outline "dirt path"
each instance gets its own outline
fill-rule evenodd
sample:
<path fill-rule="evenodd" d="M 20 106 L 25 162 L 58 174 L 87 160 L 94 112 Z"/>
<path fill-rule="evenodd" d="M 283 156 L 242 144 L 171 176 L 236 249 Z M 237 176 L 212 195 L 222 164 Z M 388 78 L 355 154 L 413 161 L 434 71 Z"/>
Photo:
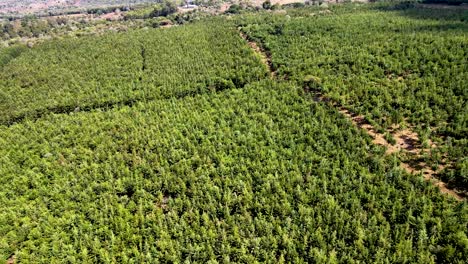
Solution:
<path fill-rule="evenodd" d="M 305 92 L 314 96 L 313 100 L 317 102 L 325 102 L 330 103 L 337 108 L 339 112 L 348 118 L 356 126 L 362 129 L 373 138 L 372 142 L 377 145 L 385 146 L 386 150 L 385 154 L 389 155 L 400 152 L 411 156 L 410 160 L 401 163 L 401 167 L 407 172 L 411 174 L 422 174 L 425 180 L 429 181 L 440 189 L 442 193 L 447 194 L 459 201 L 463 201 L 466 195 L 458 193 L 453 190 L 448 188 L 446 184 L 434 176 L 445 168 L 443 165 L 439 165 L 437 169 L 433 171 L 432 166 L 420 160 L 425 153 L 430 153 L 431 149 L 438 147 L 433 142 L 429 141 L 429 148 L 424 148 L 417 133 L 409 129 L 401 129 L 398 125 L 385 132 L 392 136 L 396 144 L 391 144 L 386 138 L 384 133 L 379 133 L 377 129 L 373 127 L 370 123 L 366 121 L 364 116 L 353 113 L 344 107 L 338 104 L 318 91 L 311 91 L 308 87 L 304 87 Z M 271 56 L 260 47 L 257 43 L 253 41 L 245 34 L 239 30 L 241 36 L 248 44 L 253 51 L 261 57 L 262 62 L 268 69 L 272 79 L 276 75 L 272 68 Z"/>
<path fill-rule="evenodd" d="M 271 56 L 262 48 L 254 41 L 250 40 L 248 36 L 241 31 L 239 29 L 240 36 L 247 42 L 250 47 L 261 59 L 261 61 L 265 66 L 268 70 L 270 74 L 270 77 L 273 78 L 275 77 L 275 72 L 273 69 L 272 65 Z"/>
<path fill-rule="evenodd" d="M 430 182 L 439 188 L 442 193 L 447 194 L 459 201 L 463 201 L 465 199 L 464 195 L 448 188 L 446 183 L 442 182 L 434 176 L 446 167 L 440 164 L 437 169 L 433 171 L 432 166 L 420 160 L 424 153 L 430 153 L 430 149 L 438 147 L 433 143 L 429 141 L 429 148 L 424 148 L 421 143 L 418 134 L 409 129 L 401 129 L 397 126 L 387 131 L 394 139 L 396 143 L 392 144 L 386 140 L 384 133 L 379 133 L 372 125 L 367 122 L 363 116 L 357 115 L 351 112 L 345 108 L 334 103 L 328 98 L 319 93 L 314 99 L 316 101 L 327 102 L 331 102 L 338 110 L 342 114 L 352 121 L 353 124 L 362 129 L 373 138 L 372 142 L 377 145 L 385 146 L 387 155 L 399 152 L 411 155 L 411 160 L 401 163 L 401 167 L 407 172 L 411 174 L 422 174 L 425 180 Z"/>

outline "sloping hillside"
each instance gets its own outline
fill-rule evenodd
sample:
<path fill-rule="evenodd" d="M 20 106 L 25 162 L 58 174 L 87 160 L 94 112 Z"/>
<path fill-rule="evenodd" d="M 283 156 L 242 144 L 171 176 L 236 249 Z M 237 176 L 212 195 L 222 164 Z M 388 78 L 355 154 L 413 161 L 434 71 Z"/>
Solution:
<path fill-rule="evenodd" d="M 150 3 L 159 2 L 156 0 L 3 0 L 0 4 L 0 15 L 15 15 L 38 14 L 46 14 L 49 12 L 80 10 L 91 8 L 111 6 L 132 5 L 143 3 Z"/>
<path fill-rule="evenodd" d="M 417 129 L 420 111 L 433 111 L 427 122 L 445 120 L 444 130 L 460 134 L 460 138 L 448 135 L 435 143 L 448 148 L 446 159 L 450 160 L 466 150 L 462 119 L 449 118 L 435 107 L 449 102 L 455 108 L 468 99 L 463 89 L 466 35 L 461 33 L 467 22 L 452 15 L 436 19 L 418 9 L 399 11 L 350 5 L 328 9 L 306 8 L 206 18 L 183 26 L 160 29 L 142 29 L 91 37 L 52 40 L 29 49 L 0 51 L 0 260 L 9 263 L 257 263 L 464 263 L 468 257 L 468 207 L 465 199 L 458 201 L 443 193 L 420 173 L 412 175 L 400 166 L 410 159 L 403 151 L 389 151 L 386 145 L 380 145 L 344 111 L 357 112 L 380 133 L 387 128 L 384 116 L 393 121 L 391 111 L 402 110 L 398 124 Z M 438 159 L 434 156 L 426 156 L 424 162 Z M 453 167 L 446 167 L 453 172 L 464 171 Z M 412 96 L 411 89 L 423 91 Z M 461 76 L 445 78 L 454 72 Z M 414 71 L 405 75 L 408 66 Z M 462 48 L 453 49 L 454 42 Z"/>

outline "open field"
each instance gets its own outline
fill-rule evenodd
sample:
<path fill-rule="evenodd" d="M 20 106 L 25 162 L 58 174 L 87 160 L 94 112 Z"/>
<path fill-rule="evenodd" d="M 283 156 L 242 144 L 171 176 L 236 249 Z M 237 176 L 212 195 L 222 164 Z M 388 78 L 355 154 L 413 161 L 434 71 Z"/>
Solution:
<path fill-rule="evenodd" d="M 434 11 L 409 7 L 397 9 L 390 5 L 351 5 L 299 8 L 202 18 L 184 25 L 157 29 L 130 29 L 126 32 L 47 41 L 30 48 L 15 46 L 0 49 L 0 260 L 9 263 L 192 263 L 464 263 L 468 257 L 468 208 L 466 200 L 467 104 L 468 12 L 457 10 Z"/>

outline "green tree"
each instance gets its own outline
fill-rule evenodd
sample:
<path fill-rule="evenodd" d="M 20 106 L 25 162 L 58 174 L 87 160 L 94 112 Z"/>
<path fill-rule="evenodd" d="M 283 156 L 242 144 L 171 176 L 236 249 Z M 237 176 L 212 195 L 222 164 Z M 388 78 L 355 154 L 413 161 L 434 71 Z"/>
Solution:
<path fill-rule="evenodd" d="M 150 17 L 152 17 L 167 16 L 174 13 L 177 12 L 177 7 L 175 3 L 171 1 L 167 0 L 165 0 L 160 4 L 156 5 L 154 9 L 150 14 Z"/>

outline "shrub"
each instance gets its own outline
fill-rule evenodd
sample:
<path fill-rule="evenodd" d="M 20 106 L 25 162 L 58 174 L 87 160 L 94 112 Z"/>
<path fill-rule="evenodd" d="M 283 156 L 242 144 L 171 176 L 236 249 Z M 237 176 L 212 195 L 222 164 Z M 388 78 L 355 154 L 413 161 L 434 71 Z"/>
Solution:
<path fill-rule="evenodd" d="M 240 5 L 234 4 L 229 7 L 229 9 L 224 13 L 231 14 L 238 14 L 242 11 L 242 7 Z"/>
<path fill-rule="evenodd" d="M 154 17 L 165 16 L 175 13 L 177 11 L 177 7 L 175 4 L 175 3 L 168 1 L 164 1 L 160 4 L 156 5 L 153 11 L 151 12 L 150 17 Z"/>
<path fill-rule="evenodd" d="M 262 6 L 264 10 L 265 9 L 268 10 L 272 8 L 272 4 L 270 0 L 266 0 L 268 1 L 263 2 Z"/>

